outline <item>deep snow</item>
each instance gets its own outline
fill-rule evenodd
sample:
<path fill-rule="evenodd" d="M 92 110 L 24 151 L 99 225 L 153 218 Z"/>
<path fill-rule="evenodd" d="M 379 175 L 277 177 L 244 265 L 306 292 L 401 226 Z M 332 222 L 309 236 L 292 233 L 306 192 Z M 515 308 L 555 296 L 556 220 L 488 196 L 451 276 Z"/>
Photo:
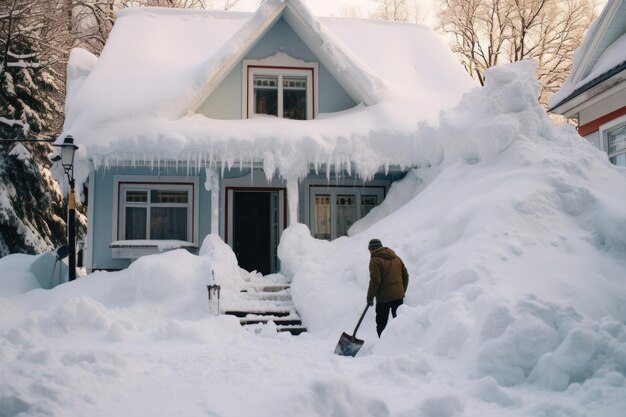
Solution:
<path fill-rule="evenodd" d="M 328 242 L 313 239 L 305 225 L 297 224 L 284 231 L 279 248 L 283 275 L 292 281 L 292 297 L 310 333 L 295 337 L 274 332 L 271 326 L 257 335 L 244 331 L 233 316 L 209 316 L 205 289 L 212 269 L 223 290 L 223 302 L 236 302 L 240 285 L 260 277 L 238 269 L 233 252 L 214 234 L 206 238 L 198 257 L 181 250 L 140 258 L 126 270 L 114 273 L 98 272 L 48 291 L 39 289 L 0 299 L 0 409 L 5 416 L 172 416 L 413 416 L 436 417 L 461 416 L 575 416 L 616 417 L 626 413 L 626 170 L 611 165 L 604 154 L 580 138 L 571 127 L 554 127 L 537 102 L 538 86 L 534 78 L 534 64 L 525 62 L 488 70 L 486 87 L 471 90 L 454 109 L 442 112 L 437 125 L 420 125 L 413 136 L 443 156 L 440 165 L 416 170 L 392 190 L 384 204 L 352 230 L 351 236 Z M 375 236 L 402 256 L 412 277 L 404 305 L 378 341 L 371 311 L 358 334 L 367 342 L 355 359 L 332 354 L 341 332 L 351 332 L 365 303 L 367 284 L 367 240 Z M 12 277 L 10 264 L 3 259 L 0 266 L 0 295 Z"/>

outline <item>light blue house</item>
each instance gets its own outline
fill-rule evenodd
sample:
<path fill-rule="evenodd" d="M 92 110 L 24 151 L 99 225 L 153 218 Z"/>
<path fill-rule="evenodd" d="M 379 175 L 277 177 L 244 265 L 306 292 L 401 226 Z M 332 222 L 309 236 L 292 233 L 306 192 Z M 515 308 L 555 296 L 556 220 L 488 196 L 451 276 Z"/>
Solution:
<path fill-rule="evenodd" d="M 454 105 L 473 83 L 443 42 L 431 29 L 410 24 L 351 19 L 314 17 L 299 0 L 267 1 L 254 14 L 144 8 L 122 10 L 99 59 L 82 50 L 73 50 L 68 70 L 65 135 L 71 134 L 79 148 L 77 178 L 87 184 L 88 232 L 85 261 L 88 271 L 125 269 L 138 256 L 181 247 L 196 251 L 207 234 L 216 233 L 234 250 L 241 267 L 266 274 L 280 270 L 277 249 L 282 230 L 295 222 L 306 224 L 317 239 L 334 239 L 347 234 L 351 225 L 383 201 L 392 183 L 403 177 L 412 166 L 439 162 L 440 154 L 421 152 L 429 138 L 417 132 L 418 122 L 436 117 L 440 109 Z"/>

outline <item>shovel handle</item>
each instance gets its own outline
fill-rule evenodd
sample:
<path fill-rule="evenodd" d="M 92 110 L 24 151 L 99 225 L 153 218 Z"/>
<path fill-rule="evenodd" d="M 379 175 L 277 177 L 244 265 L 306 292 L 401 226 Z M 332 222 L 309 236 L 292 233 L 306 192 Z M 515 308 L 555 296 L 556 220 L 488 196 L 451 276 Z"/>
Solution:
<path fill-rule="evenodd" d="M 370 306 L 368 305 L 370 304 L 366 304 L 366 306 L 356 326 L 352 336 L 354 338 L 358 329 L 368 310 Z"/>

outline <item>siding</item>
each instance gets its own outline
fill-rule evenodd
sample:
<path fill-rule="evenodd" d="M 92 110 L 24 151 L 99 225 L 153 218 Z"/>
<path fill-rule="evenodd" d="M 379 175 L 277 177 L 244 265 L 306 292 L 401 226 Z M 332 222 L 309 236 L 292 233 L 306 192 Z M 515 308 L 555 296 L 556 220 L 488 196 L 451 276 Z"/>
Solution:
<path fill-rule="evenodd" d="M 626 87 L 612 95 L 580 111 L 579 116 L 579 125 L 584 125 L 603 116 L 626 106 Z"/>

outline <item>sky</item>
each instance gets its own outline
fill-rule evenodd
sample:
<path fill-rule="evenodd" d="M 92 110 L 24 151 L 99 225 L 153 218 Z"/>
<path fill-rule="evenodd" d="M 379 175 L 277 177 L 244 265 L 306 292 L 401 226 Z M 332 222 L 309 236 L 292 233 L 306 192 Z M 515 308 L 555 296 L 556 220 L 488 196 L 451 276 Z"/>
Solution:
<path fill-rule="evenodd" d="M 305 0 L 306 4 L 312 11 L 315 16 L 344 16 L 345 9 L 352 8 L 356 9 L 359 13 L 359 17 L 367 17 L 376 6 L 374 0 Z M 424 23 L 432 22 L 433 10 L 432 4 L 437 0 L 419 0 L 420 11 Z M 256 9 L 259 0 L 243 0 L 234 10 L 240 10 L 251 11 Z"/>

